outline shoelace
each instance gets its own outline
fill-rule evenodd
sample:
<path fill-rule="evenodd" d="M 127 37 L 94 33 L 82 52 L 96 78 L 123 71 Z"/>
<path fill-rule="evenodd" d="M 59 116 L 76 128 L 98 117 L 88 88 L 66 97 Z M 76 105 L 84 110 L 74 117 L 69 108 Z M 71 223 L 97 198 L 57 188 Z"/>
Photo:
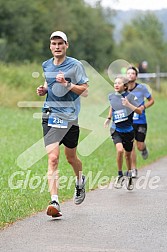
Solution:
<path fill-rule="evenodd" d="M 132 185 L 132 177 L 129 177 L 129 186 Z"/>
<path fill-rule="evenodd" d="M 80 193 L 82 189 L 81 190 L 77 184 L 76 189 L 76 195 L 77 197 L 80 196 Z"/>
<path fill-rule="evenodd" d="M 54 204 L 59 205 L 57 201 L 53 200 L 55 201 L 51 201 L 49 204 L 51 205 Z"/>
<path fill-rule="evenodd" d="M 124 177 L 123 176 L 119 176 L 118 179 L 117 183 L 118 182 L 123 182 L 124 181 Z"/>

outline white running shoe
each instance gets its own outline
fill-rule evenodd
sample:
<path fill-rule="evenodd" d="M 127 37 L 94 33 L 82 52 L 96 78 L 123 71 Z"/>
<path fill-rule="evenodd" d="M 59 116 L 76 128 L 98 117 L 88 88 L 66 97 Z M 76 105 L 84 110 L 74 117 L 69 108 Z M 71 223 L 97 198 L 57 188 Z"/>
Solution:
<path fill-rule="evenodd" d="M 132 169 L 132 178 L 137 178 L 138 174 L 138 170 L 135 168 L 136 169 Z"/>
<path fill-rule="evenodd" d="M 81 204 L 84 200 L 85 198 L 85 187 L 86 179 L 84 175 L 82 175 L 82 185 L 78 186 L 80 185 L 76 185 L 74 195 L 74 203 L 77 205 Z"/>
<path fill-rule="evenodd" d="M 121 176 L 117 176 L 114 183 L 114 187 L 117 189 L 118 189 L 122 188 L 124 180 L 125 180 L 124 176 L 123 175 Z"/>
<path fill-rule="evenodd" d="M 54 217 L 58 217 L 62 216 L 62 214 L 60 210 L 60 206 L 58 202 L 56 201 L 51 201 L 48 207 L 47 208 L 47 215 Z"/>
<path fill-rule="evenodd" d="M 132 176 L 128 177 L 127 178 L 127 185 L 126 183 L 127 190 L 133 190 L 134 188 L 134 184 L 132 178 Z"/>

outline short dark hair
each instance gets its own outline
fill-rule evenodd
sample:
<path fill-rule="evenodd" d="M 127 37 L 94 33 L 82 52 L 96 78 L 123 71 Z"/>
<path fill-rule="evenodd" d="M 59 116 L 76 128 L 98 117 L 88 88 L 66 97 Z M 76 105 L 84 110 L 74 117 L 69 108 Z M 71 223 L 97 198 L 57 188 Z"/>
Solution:
<path fill-rule="evenodd" d="M 136 73 L 136 77 L 138 75 L 138 71 L 136 67 L 132 66 L 131 66 L 129 67 L 128 67 L 127 71 L 131 69 L 135 71 Z"/>

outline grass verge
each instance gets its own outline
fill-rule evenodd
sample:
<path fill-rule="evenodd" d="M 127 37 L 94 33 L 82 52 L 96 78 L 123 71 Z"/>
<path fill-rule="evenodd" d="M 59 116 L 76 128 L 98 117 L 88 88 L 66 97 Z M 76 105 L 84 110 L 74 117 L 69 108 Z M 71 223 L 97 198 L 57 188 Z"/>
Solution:
<path fill-rule="evenodd" d="M 1 228 L 8 224 L 32 214 L 45 209 L 50 199 L 48 191 L 46 178 L 47 166 L 47 156 L 44 156 L 30 167 L 25 170 L 18 166 L 17 159 L 25 150 L 41 139 L 42 135 L 41 121 L 33 118 L 33 113 L 41 111 L 37 109 L 29 109 L 7 108 L 0 107 L 0 114 L 1 121 L 0 140 L 1 147 L 0 160 L 1 163 L 0 168 L 1 176 L 0 181 L 1 187 L 0 210 L 0 226 Z M 167 120 L 165 108 L 167 105 L 167 101 L 165 97 L 155 94 L 155 105 L 147 111 L 148 125 L 147 143 L 150 155 L 148 160 L 143 160 L 139 154 L 138 157 L 138 167 L 141 167 L 150 163 L 166 155 L 166 145 L 167 139 L 166 130 Z M 83 156 L 79 155 L 83 163 L 84 174 L 87 175 L 91 172 L 91 176 L 87 182 L 87 190 L 97 188 L 99 181 L 102 177 L 101 184 L 106 183 L 104 176 L 111 178 L 117 174 L 115 147 L 109 137 L 106 141 L 99 146 L 88 156 Z M 65 175 L 69 178 L 74 176 L 73 172 L 66 160 L 63 151 L 63 146 L 61 146 L 60 164 L 59 167 L 61 178 Z M 71 186 L 67 189 L 68 180 L 60 191 L 60 201 L 64 201 L 73 197 L 74 184 L 71 180 Z M 80 143 L 89 133 L 86 129 L 81 128 Z M 27 155 L 27 159 L 31 159 L 31 153 Z M 102 124 L 101 133 L 104 130 Z"/>

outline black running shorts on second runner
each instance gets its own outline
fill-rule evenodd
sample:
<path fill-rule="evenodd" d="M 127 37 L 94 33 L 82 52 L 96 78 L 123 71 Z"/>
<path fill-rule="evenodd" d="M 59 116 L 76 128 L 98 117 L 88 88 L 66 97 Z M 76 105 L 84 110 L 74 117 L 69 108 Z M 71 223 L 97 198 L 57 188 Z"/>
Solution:
<path fill-rule="evenodd" d="M 124 147 L 125 151 L 130 152 L 132 151 L 134 138 L 134 131 L 126 132 L 126 133 L 114 131 L 114 132 L 111 133 L 112 141 L 113 139 L 114 144 L 121 143 L 122 143 L 123 147 Z"/>

